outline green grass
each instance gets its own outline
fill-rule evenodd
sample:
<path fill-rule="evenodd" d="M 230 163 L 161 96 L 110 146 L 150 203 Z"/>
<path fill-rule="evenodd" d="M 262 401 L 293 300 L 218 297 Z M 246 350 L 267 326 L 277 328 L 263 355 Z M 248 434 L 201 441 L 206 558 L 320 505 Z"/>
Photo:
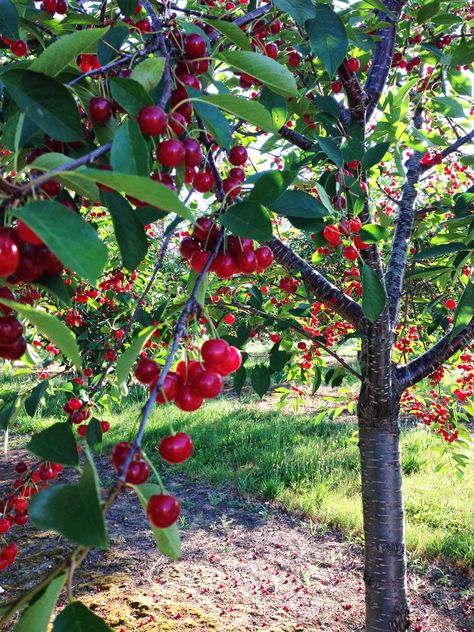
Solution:
<path fill-rule="evenodd" d="M 207 404 L 197 413 L 191 415 L 179 412 L 176 408 L 156 408 L 145 433 L 144 447 L 165 476 L 171 469 L 157 457 L 156 447 L 162 437 L 170 433 L 170 423 L 175 431 L 185 430 L 192 435 L 195 445 L 195 453 L 188 463 L 173 467 L 173 472 L 184 473 L 192 479 L 205 482 L 218 487 L 233 486 L 246 495 L 280 502 L 288 510 L 306 515 L 322 523 L 337 527 L 349 535 L 361 534 L 361 511 L 358 451 L 354 424 L 324 422 L 315 425 L 311 415 L 262 409 L 254 400 L 248 398 L 240 401 L 223 399 Z M 404 431 L 402 439 L 408 549 L 416 556 L 433 558 L 438 557 L 464 565 L 474 565 L 474 535 L 472 531 L 472 508 L 474 504 L 474 464 L 469 464 L 464 481 L 460 482 L 454 477 L 454 467 L 435 474 L 434 469 L 440 458 L 436 448 L 440 442 L 423 429 Z M 105 448 L 109 449 L 117 441 L 133 435 L 140 407 L 135 403 L 124 411 L 107 416 L 112 423 L 110 432 L 105 437 Z M 22 417 L 17 421 L 15 431 L 28 432 L 41 429 L 55 421 L 53 415 L 31 419 Z"/>

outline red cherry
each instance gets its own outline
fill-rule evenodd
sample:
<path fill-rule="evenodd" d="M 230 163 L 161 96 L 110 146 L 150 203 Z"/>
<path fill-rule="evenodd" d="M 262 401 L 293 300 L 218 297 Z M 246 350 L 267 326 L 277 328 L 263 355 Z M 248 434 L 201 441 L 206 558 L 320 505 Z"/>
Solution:
<path fill-rule="evenodd" d="M 234 260 L 232 256 L 228 254 L 219 254 L 215 259 L 212 264 L 211 268 L 216 274 L 218 278 L 225 279 L 231 278 L 235 272 L 235 264 Z"/>
<path fill-rule="evenodd" d="M 181 361 L 178 364 L 176 368 L 176 373 L 182 377 L 183 383 L 190 383 L 198 373 L 204 370 L 201 364 L 198 360 L 190 360 L 189 362 Z"/>
<path fill-rule="evenodd" d="M 343 249 L 343 255 L 347 260 L 352 261 L 356 260 L 358 257 L 358 250 L 353 246 L 345 246 Z"/>
<path fill-rule="evenodd" d="M 8 228 L 0 228 L 0 276 L 3 277 L 13 274 L 18 268 L 20 261 L 20 252 L 17 243 L 14 238 L 14 234 L 12 230 Z"/>
<path fill-rule="evenodd" d="M 208 172 L 199 172 L 194 175 L 193 182 L 193 188 L 200 193 L 207 193 L 213 188 L 215 184 L 215 180 L 212 174 Z"/>
<path fill-rule="evenodd" d="M 159 374 L 160 370 L 159 366 L 156 362 L 152 360 L 147 358 L 142 358 L 136 365 L 134 373 L 136 378 L 140 383 L 144 384 L 148 384 Z"/>
<path fill-rule="evenodd" d="M 150 496 L 147 506 L 147 515 L 150 522 L 157 528 L 166 528 L 175 523 L 179 516 L 180 512 L 180 506 L 176 498 L 172 496 L 163 494 Z"/>
<path fill-rule="evenodd" d="M 229 349 L 225 358 L 224 361 L 219 364 L 215 369 L 222 375 L 227 375 L 236 371 L 239 369 L 242 363 L 242 357 L 240 352 L 237 348 L 233 346 L 229 346 Z"/>
<path fill-rule="evenodd" d="M 14 294 L 9 288 L 5 287 L 1 287 L 0 290 L 0 298 L 4 298 L 8 300 L 15 301 L 16 299 L 15 295 Z M 0 311 L 4 313 L 6 315 L 8 315 L 12 313 L 13 309 L 4 304 L 3 305 L 0 301 Z"/>
<path fill-rule="evenodd" d="M 157 160 L 166 167 L 170 168 L 175 167 L 182 163 L 185 159 L 185 146 L 179 139 L 169 139 L 161 142 L 158 146 L 156 154 Z"/>
<path fill-rule="evenodd" d="M 177 389 L 180 384 L 180 377 L 176 374 L 170 371 L 166 376 L 160 389 L 156 396 L 156 402 L 162 404 L 172 401 L 174 399 Z M 152 379 L 150 386 L 150 392 L 154 389 L 157 382 L 159 378 L 159 374 Z"/>
<path fill-rule="evenodd" d="M 270 24 L 269 29 L 272 34 L 279 34 L 282 28 L 282 24 L 280 20 L 278 19 L 276 19 Z"/>
<path fill-rule="evenodd" d="M 169 125 L 172 130 L 177 136 L 181 136 L 185 133 L 187 126 L 187 122 L 185 117 L 181 113 L 176 111 L 171 116 L 169 121 Z"/>
<path fill-rule="evenodd" d="M 133 444 L 129 443 L 131 442 L 121 441 L 114 446 L 110 456 L 113 467 L 118 471 L 120 467 L 127 459 Z"/>
<path fill-rule="evenodd" d="M 53 14 L 56 12 L 58 2 L 56 1 L 58 0 L 43 0 L 41 7 L 42 9 L 43 10 Z"/>
<path fill-rule="evenodd" d="M 16 342 L 11 345 L 0 346 L 0 357 L 10 360 L 17 360 L 21 358 L 25 352 L 27 345 L 25 337 L 20 337 Z"/>
<path fill-rule="evenodd" d="M 368 244 L 362 241 L 358 235 L 356 235 L 353 240 L 354 245 L 357 250 L 364 250 L 368 248 L 369 248 L 370 244 Z"/>
<path fill-rule="evenodd" d="M 236 319 L 236 317 L 232 314 L 227 314 L 223 319 L 224 323 L 230 326 L 231 325 L 235 323 Z"/>
<path fill-rule="evenodd" d="M 338 245 L 340 242 L 340 233 L 337 226 L 330 224 L 325 227 L 323 231 L 323 235 L 326 240 L 332 245 Z"/>
<path fill-rule="evenodd" d="M 229 170 L 229 175 L 230 177 L 240 181 L 240 182 L 244 182 L 245 178 L 245 172 L 242 168 L 238 167 L 234 167 Z"/>
<path fill-rule="evenodd" d="M 137 122 L 142 133 L 147 136 L 156 136 L 162 134 L 166 129 L 168 122 L 168 117 L 164 110 L 160 106 L 150 105 L 142 108 L 138 113 L 137 118 Z"/>
<path fill-rule="evenodd" d="M 196 410 L 201 406 L 203 402 L 203 398 L 202 398 L 196 394 L 190 385 L 181 385 L 177 390 L 174 401 L 176 406 L 180 409 L 187 412 L 192 412 Z"/>
<path fill-rule="evenodd" d="M 272 43 L 267 43 L 265 46 L 265 52 L 267 56 L 275 60 L 277 59 L 279 52 L 278 46 L 275 43 L 271 42 Z"/>
<path fill-rule="evenodd" d="M 229 235 L 227 242 L 227 246 L 228 250 L 231 254 L 235 256 L 239 255 L 242 251 L 253 251 L 254 247 L 254 243 L 252 239 L 243 237 L 239 237 L 234 235 Z"/>
<path fill-rule="evenodd" d="M 235 166 L 239 166 L 244 165 L 248 158 L 248 154 L 247 150 L 244 146 L 240 145 L 236 145 L 230 149 L 228 158 L 230 163 Z"/>
<path fill-rule="evenodd" d="M 446 299 L 445 306 L 446 308 L 451 310 L 456 309 L 457 305 L 455 301 L 452 299 L 448 299 L 447 301 Z"/>
<path fill-rule="evenodd" d="M 3 550 L 2 552 L 2 556 L 10 563 L 12 563 L 16 557 L 18 553 L 18 549 L 17 545 L 13 543 L 9 543 Z"/>
<path fill-rule="evenodd" d="M 51 179 L 50 180 L 40 185 L 40 188 L 50 197 L 54 197 L 59 193 L 61 186 L 60 184 L 57 180 Z"/>
<path fill-rule="evenodd" d="M 350 58 L 347 62 L 347 66 L 350 71 L 353 72 L 357 72 L 360 68 L 360 61 L 356 58 Z"/>
<path fill-rule="evenodd" d="M 16 317 L 10 315 L 8 316 L 0 317 L 0 345 L 4 346 L 8 346 L 16 343 L 23 333 L 23 328 L 20 322 Z"/>
<path fill-rule="evenodd" d="M 68 400 L 67 404 L 70 410 L 74 411 L 78 411 L 82 408 L 83 402 L 78 398 L 72 398 Z"/>
<path fill-rule="evenodd" d="M 205 369 L 196 375 L 192 382 L 192 387 L 195 391 L 197 395 L 206 399 L 215 399 L 222 391 L 223 385 L 221 376 L 218 372 L 211 369 Z"/>
<path fill-rule="evenodd" d="M 201 348 L 201 355 L 204 362 L 211 366 L 218 366 L 225 361 L 229 349 L 229 345 L 226 340 L 220 339 L 211 339 L 204 343 Z"/>
<path fill-rule="evenodd" d="M 171 464 L 181 463 L 189 459 L 192 454 L 194 448 L 192 438 L 187 434 L 183 432 L 180 432 L 173 435 L 163 438 L 160 442 L 158 449 L 161 456 L 164 460 Z"/>
<path fill-rule="evenodd" d="M 191 268 L 196 272 L 199 273 L 203 271 L 210 257 L 210 252 L 198 251 L 191 256 L 190 263 Z"/>
<path fill-rule="evenodd" d="M 21 461 L 17 463 L 15 467 L 15 471 L 18 473 L 24 473 L 27 469 L 27 464 Z"/>
<path fill-rule="evenodd" d="M 109 431 L 110 427 L 110 422 L 109 422 L 105 420 L 101 420 L 100 423 L 102 433 L 105 433 Z"/>
<path fill-rule="evenodd" d="M 61 15 L 65 15 L 67 12 L 68 8 L 68 4 L 67 0 L 57 0 L 57 4 L 56 13 L 60 14 Z"/>
<path fill-rule="evenodd" d="M 351 233 L 355 233 L 359 232 L 362 226 L 361 222 L 358 218 L 354 218 L 350 220 L 349 225 L 349 229 Z"/>
<path fill-rule="evenodd" d="M 140 485 L 145 483 L 148 479 L 150 475 L 150 469 L 146 461 L 139 459 L 141 460 L 132 461 L 129 466 L 125 478 L 126 482 L 135 485 Z"/>
<path fill-rule="evenodd" d="M 11 527 L 11 523 L 9 519 L 7 518 L 1 518 L 0 521 L 0 534 L 4 534 L 8 532 L 9 531 Z"/>
<path fill-rule="evenodd" d="M 280 342 L 282 338 L 281 339 L 281 335 L 277 333 L 273 333 L 272 335 L 271 333 L 270 340 L 275 344 Z"/>
<path fill-rule="evenodd" d="M 179 247 L 179 251 L 182 256 L 186 259 L 191 259 L 192 255 L 196 252 L 200 251 L 201 247 L 199 241 L 191 237 L 186 237 L 181 240 Z"/>
<path fill-rule="evenodd" d="M 142 33 L 150 33 L 152 29 L 150 22 L 146 19 L 141 19 L 143 20 L 140 20 L 135 23 L 135 27 Z"/>
<path fill-rule="evenodd" d="M 228 177 L 223 180 L 223 188 L 225 195 L 230 198 L 234 198 L 240 194 L 241 188 L 241 182 L 234 178 Z"/>
<path fill-rule="evenodd" d="M 291 67 L 298 67 L 301 63 L 301 56 L 296 52 L 291 52 L 288 57 L 288 65 Z"/>
<path fill-rule="evenodd" d="M 191 33 L 191 34 L 186 35 L 183 41 L 183 45 L 185 53 L 188 58 L 193 59 L 199 58 L 205 56 L 206 51 L 207 47 L 206 42 L 203 37 L 198 34 Z"/>
<path fill-rule="evenodd" d="M 183 142 L 185 149 L 185 165 L 189 167 L 193 167 L 194 166 L 198 167 L 202 162 L 204 158 L 200 143 L 195 139 L 191 138 L 186 138 Z"/>
<path fill-rule="evenodd" d="M 77 427 L 77 431 L 79 435 L 83 437 L 86 436 L 87 432 L 88 426 L 87 424 L 82 424 Z"/>
<path fill-rule="evenodd" d="M 271 249 L 267 246 L 261 246 L 255 250 L 255 254 L 257 259 L 258 267 L 265 269 L 271 265 L 273 261 L 273 253 Z"/>
<path fill-rule="evenodd" d="M 257 257 L 254 251 L 243 251 L 236 256 L 236 262 L 238 267 L 243 273 L 252 274 L 257 270 L 258 266 L 258 262 Z"/>
<path fill-rule="evenodd" d="M 97 123 L 105 123 L 111 118 L 112 114 L 112 110 L 111 105 L 109 101 L 103 97 L 98 96 L 91 99 L 89 103 L 89 114 L 92 120 Z"/>
<path fill-rule="evenodd" d="M 32 245 L 42 245 L 43 243 L 41 239 L 25 224 L 21 220 L 17 222 L 16 231 L 20 238 L 24 241 Z"/>
<path fill-rule="evenodd" d="M 22 57 L 26 55 L 28 53 L 28 49 L 27 45 L 24 41 L 20 40 L 17 41 L 13 42 L 12 42 L 10 46 L 11 50 L 14 55 L 18 57 Z"/>
<path fill-rule="evenodd" d="M 341 92 L 343 88 L 343 85 L 341 81 L 337 80 L 331 83 L 331 89 L 333 93 L 337 93 L 336 94 Z"/>

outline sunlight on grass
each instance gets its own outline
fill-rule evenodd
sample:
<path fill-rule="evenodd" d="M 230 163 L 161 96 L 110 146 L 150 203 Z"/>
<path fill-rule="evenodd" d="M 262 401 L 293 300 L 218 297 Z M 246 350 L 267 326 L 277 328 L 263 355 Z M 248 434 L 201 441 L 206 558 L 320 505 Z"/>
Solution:
<path fill-rule="evenodd" d="M 188 463 L 173 467 L 173 473 L 184 473 L 192 479 L 209 483 L 218 487 L 233 485 L 243 494 L 279 502 L 287 509 L 353 534 L 361 533 L 362 516 L 360 496 L 359 460 L 355 424 L 324 422 L 315 425 L 313 416 L 258 409 L 258 404 L 249 400 L 240 401 L 224 399 L 206 404 L 199 412 L 189 415 L 171 407 L 155 409 L 146 432 L 144 446 L 166 478 L 171 469 L 158 458 L 156 447 L 162 437 L 173 431 L 186 431 L 193 436 L 196 451 Z M 434 448 L 440 443 L 424 429 L 404 431 L 402 439 L 408 549 L 418 555 L 443 558 L 462 564 L 474 564 L 474 536 L 472 532 L 472 508 L 474 504 L 474 464 L 468 465 L 464 482 L 457 481 L 451 469 L 437 474 L 433 471 L 440 458 Z M 139 409 L 136 403 L 123 411 L 108 417 L 112 424 L 110 432 L 104 437 L 106 450 L 117 441 L 133 436 Z M 55 421 L 53 416 L 31 419 L 22 417 L 17 426 L 21 425 L 22 432 L 42 429 Z"/>

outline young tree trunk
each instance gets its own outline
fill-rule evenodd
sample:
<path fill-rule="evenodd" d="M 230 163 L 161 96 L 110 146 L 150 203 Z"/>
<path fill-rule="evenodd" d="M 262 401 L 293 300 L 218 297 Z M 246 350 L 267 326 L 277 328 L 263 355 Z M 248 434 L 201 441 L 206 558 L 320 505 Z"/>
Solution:
<path fill-rule="evenodd" d="M 371 406 L 359 405 L 359 445 L 361 461 L 362 494 L 365 546 L 365 562 L 364 577 L 366 592 L 366 632 L 401 632 L 409 628 L 409 613 L 407 601 L 405 542 L 400 439 L 400 433 L 398 421 L 399 397 L 384 402 L 382 407 L 375 402 Z M 366 394 L 363 389 L 361 396 L 362 402 L 366 401 Z M 372 411 L 370 418 L 367 411 Z"/>

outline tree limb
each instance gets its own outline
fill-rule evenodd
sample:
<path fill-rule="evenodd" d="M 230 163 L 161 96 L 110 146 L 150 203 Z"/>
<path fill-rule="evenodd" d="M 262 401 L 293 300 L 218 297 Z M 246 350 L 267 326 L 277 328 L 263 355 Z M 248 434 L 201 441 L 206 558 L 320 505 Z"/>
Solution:
<path fill-rule="evenodd" d="M 443 159 L 452 153 L 456 152 L 462 146 L 474 139 L 474 129 L 471 132 L 459 138 L 453 143 L 444 149 L 441 153 Z M 420 170 L 422 174 L 429 169 L 434 165 L 423 165 Z"/>
<path fill-rule="evenodd" d="M 275 260 L 291 272 L 299 272 L 306 286 L 314 295 L 318 299 L 329 305 L 333 310 L 346 320 L 350 322 L 359 330 L 365 330 L 367 322 L 360 305 L 345 294 L 305 261 L 301 258 L 290 248 L 278 239 L 275 239 L 265 243 L 272 249 Z"/>
<path fill-rule="evenodd" d="M 460 333 L 453 337 L 451 331 L 442 338 L 426 352 L 414 360 L 402 366 L 397 368 L 396 373 L 400 386 L 403 390 L 417 383 L 426 377 L 438 368 L 458 351 L 462 349 L 470 340 L 474 338 L 474 317 L 470 322 Z"/>
<path fill-rule="evenodd" d="M 348 100 L 350 113 L 352 120 L 364 127 L 365 125 L 365 109 L 366 95 L 358 80 L 357 74 L 348 69 L 347 60 L 344 60 L 338 69 L 338 74 L 342 83 Z"/>

